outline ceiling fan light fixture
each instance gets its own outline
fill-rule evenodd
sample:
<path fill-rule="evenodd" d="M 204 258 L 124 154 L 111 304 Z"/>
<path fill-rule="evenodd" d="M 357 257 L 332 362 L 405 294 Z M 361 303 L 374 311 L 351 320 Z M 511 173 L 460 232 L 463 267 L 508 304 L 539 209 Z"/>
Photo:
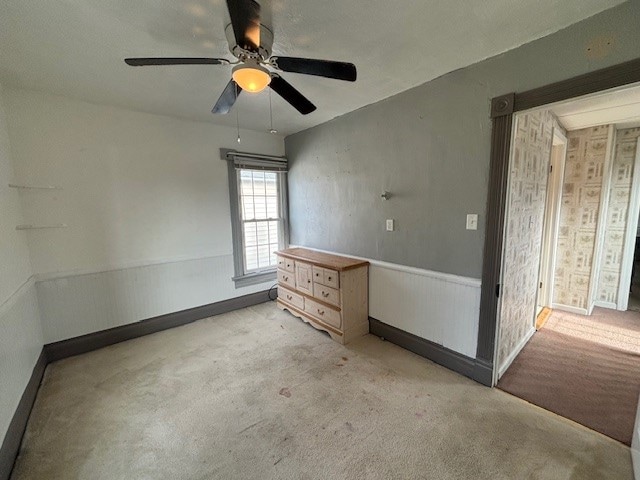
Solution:
<path fill-rule="evenodd" d="M 271 83 L 271 77 L 268 70 L 257 64 L 241 64 L 233 68 L 232 75 L 233 80 L 245 91 L 252 93 L 257 93 L 265 89 Z"/>

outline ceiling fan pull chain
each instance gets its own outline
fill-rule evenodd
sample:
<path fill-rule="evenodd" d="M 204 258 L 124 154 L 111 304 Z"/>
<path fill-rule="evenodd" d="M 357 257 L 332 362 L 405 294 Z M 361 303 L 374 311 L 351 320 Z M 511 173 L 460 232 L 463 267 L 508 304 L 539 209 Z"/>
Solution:
<path fill-rule="evenodd" d="M 237 106 L 235 110 L 236 112 L 236 116 L 237 136 L 237 142 L 239 143 L 241 142 L 239 124 L 239 109 Z M 237 100 L 238 92 L 238 88 L 237 85 L 234 89 L 236 98 L 236 102 Z"/>
<path fill-rule="evenodd" d="M 276 134 L 277 132 L 278 131 L 273 128 L 273 124 L 272 105 L 272 101 L 271 94 L 272 90 L 273 89 L 269 88 L 269 103 L 270 123 L 270 133 L 272 134 Z"/>

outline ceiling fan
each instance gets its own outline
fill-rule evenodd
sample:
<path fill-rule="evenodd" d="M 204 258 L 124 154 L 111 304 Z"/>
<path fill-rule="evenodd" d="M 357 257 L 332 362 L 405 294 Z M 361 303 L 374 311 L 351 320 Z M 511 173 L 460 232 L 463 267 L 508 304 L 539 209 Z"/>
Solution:
<path fill-rule="evenodd" d="M 230 52 L 238 59 L 235 63 L 223 58 L 128 58 L 124 61 L 131 66 L 186 65 L 234 65 L 231 78 L 211 112 L 215 114 L 228 114 L 242 90 L 253 93 L 260 92 L 268 86 L 302 114 L 306 115 L 316 110 L 316 106 L 277 73 L 268 70 L 265 65 L 280 71 L 313 75 L 352 82 L 356 80 L 357 74 L 355 65 L 351 63 L 293 57 L 272 56 L 273 33 L 265 26 L 261 24 L 260 13 L 260 5 L 254 0 L 226 0 L 231 22 L 225 29 Z"/>

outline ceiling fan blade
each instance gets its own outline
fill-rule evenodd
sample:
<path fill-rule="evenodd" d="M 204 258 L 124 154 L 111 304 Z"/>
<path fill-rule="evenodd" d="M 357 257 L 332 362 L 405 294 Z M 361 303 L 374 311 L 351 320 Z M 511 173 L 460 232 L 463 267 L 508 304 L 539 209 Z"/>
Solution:
<path fill-rule="evenodd" d="M 221 58 L 126 58 L 124 62 L 131 66 L 151 66 L 174 65 L 215 65 L 230 64 L 229 60 Z"/>
<path fill-rule="evenodd" d="M 278 75 L 272 72 L 270 86 L 272 90 L 278 94 L 289 103 L 297 110 L 304 115 L 308 114 L 316 110 L 316 106 L 314 105 L 305 97 L 291 85 Z"/>
<path fill-rule="evenodd" d="M 257 50 L 260 45 L 260 5 L 254 0 L 227 0 L 227 5 L 237 45 L 248 50 Z"/>
<path fill-rule="evenodd" d="M 229 82 L 223 91 L 221 95 L 212 109 L 212 114 L 224 114 L 228 113 L 233 106 L 242 90 L 232 78 Z"/>
<path fill-rule="evenodd" d="M 275 56 L 270 58 L 269 62 L 273 67 L 283 71 L 312 75 L 354 82 L 357 77 L 357 71 L 355 65 L 351 63 L 293 57 L 279 57 Z"/>

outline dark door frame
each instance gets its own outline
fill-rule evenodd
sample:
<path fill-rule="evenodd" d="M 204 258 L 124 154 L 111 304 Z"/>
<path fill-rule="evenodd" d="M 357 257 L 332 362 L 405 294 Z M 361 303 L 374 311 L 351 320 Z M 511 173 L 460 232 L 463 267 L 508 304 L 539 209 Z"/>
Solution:
<path fill-rule="evenodd" d="M 492 387 L 494 364 L 494 354 L 496 346 L 497 310 L 499 304 L 504 222 L 505 218 L 508 170 L 513 117 L 517 112 L 630 84 L 640 82 L 640 58 L 634 60 L 520 93 L 511 93 L 493 98 L 491 104 L 492 134 L 485 235 L 478 339 L 474 377 L 478 382 Z"/>

